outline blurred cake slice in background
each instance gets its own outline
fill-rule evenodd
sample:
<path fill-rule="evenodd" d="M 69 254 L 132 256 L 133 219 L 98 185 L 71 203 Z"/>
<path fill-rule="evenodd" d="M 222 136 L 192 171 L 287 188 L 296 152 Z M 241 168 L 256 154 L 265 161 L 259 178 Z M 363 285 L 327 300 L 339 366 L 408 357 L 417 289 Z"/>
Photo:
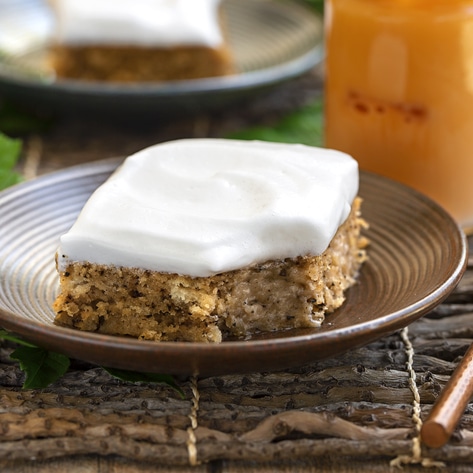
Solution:
<path fill-rule="evenodd" d="M 49 0 L 56 23 L 50 51 L 50 62 L 58 78 L 65 78 L 96 81 L 127 82 L 184 80 L 227 75 L 233 72 L 232 56 L 225 34 L 224 16 L 220 0 Z"/>

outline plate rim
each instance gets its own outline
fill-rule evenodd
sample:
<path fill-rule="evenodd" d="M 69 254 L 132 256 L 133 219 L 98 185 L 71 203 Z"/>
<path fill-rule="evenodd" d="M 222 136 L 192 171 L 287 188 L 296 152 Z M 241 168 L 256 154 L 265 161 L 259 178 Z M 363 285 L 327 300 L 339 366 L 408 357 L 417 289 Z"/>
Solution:
<path fill-rule="evenodd" d="M 342 328 L 337 328 L 306 334 L 263 339 L 226 341 L 219 344 L 210 344 L 186 342 L 157 342 L 86 332 L 39 322 L 25 318 L 18 314 L 0 308 L 0 326 L 35 343 L 44 340 L 55 347 L 55 351 L 65 352 L 57 348 L 57 344 L 63 344 L 68 341 L 76 343 L 87 343 L 92 350 L 106 347 L 113 351 L 130 351 L 136 354 L 146 352 L 152 357 L 164 354 L 173 355 L 178 351 L 180 359 L 191 355 L 199 357 L 218 357 L 218 354 L 234 350 L 241 351 L 251 346 L 253 356 L 276 349 L 284 351 L 293 349 L 294 344 L 301 344 L 309 349 L 315 345 L 322 348 L 327 344 L 346 339 L 354 334 L 360 335 L 374 332 L 374 336 L 365 338 L 359 345 L 382 338 L 374 329 L 383 328 L 383 334 L 391 333 L 409 324 L 427 313 L 443 301 L 458 283 L 466 269 L 468 261 L 468 248 L 466 236 L 459 226 L 443 208 L 429 198 L 414 189 L 387 178 L 364 171 L 360 171 L 361 180 L 368 178 L 381 183 L 385 181 L 402 188 L 435 209 L 456 231 L 454 235 L 460 250 L 458 261 L 449 277 L 436 287 L 428 295 L 409 305 L 388 314 Z M 49 187 L 68 180 L 104 172 L 111 172 L 125 159 L 115 157 L 79 164 L 48 173 L 10 187 L 0 193 L 0 209 L 3 202 L 7 202 L 16 195 L 31 192 L 42 187 Z M 95 360 L 85 359 L 90 362 L 98 364 Z M 38 345 L 50 348 L 44 344 Z M 222 374 L 228 373 L 224 369 Z"/>

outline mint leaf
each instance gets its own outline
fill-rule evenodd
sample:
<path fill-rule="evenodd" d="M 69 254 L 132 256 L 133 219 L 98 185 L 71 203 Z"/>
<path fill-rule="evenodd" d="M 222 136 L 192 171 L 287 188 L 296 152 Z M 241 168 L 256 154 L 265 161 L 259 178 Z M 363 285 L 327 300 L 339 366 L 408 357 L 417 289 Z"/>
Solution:
<path fill-rule="evenodd" d="M 109 373 L 112 376 L 123 381 L 135 383 L 139 382 L 146 383 L 156 383 L 168 385 L 178 392 L 182 397 L 184 394 L 171 375 L 166 375 L 151 373 L 141 373 L 130 371 L 112 368 L 107 368 L 103 367 L 103 369 Z"/>
<path fill-rule="evenodd" d="M 4 330 L 0 329 L 0 339 L 7 340 L 21 345 L 9 356 L 13 359 L 19 361 L 20 369 L 27 374 L 23 389 L 29 389 L 44 388 L 64 375 L 68 370 L 71 362 L 67 356 L 46 350 L 38 347 Z M 165 384 L 176 390 L 183 398 L 184 394 L 171 375 L 164 375 L 152 373 L 141 373 L 130 371 L 103 367 L 110 375 L 123 381 L 132 382 L 156 383 Z"/>
<path fill-rule="evenodd" d="M 2 339 L 14 342 L 21 345 L 29 347 L 35 347 L 35 345 L 29 343 L 18 337 L 14 335 L 13 335 L 5 330 L 0 329 L 0 339 Z"/>
<path fill-rule="evenodd" d="M 21 151 L 22 144 L 21 140 L 17 139 L 10 138 L 4 134 L 0 132 L 0 165 L 2 169 L 12 169 L 16 163 Z"/>
<path fill-rule="evenodd" d="M 20 174 L 15 172 L 9 171 L 7 171 L 0 169 L 0 190 L 21 182 L 22 178 Z"/>
<path fill-rule="evenodd" d="M 10 138 L 2 133 L 0 133 L 0 190 L 17 183 L 21 180 L 21 175 L 13 170 L 18 160 L 21 152 L 22 144 L 21 140 Z"/>
<path fill-rule="evenodd" d="M 70 361 L 68 357 L 38 347 L 4 330 L 0 330 L 0 339 L 8 340 L 17 344 L 21 345 L 11 353 L 10 358 L 19 361 L 20 369 L 26 374 L 26 378 L 22 388 L 27 389 L 44 388 L 64 375 L 69 370 Z"/>
<path fill-rule="evenodd" d="M 63 355 L 49 351 L 45 349 L 32 346 L 20 345 L 10 356 L 11 358 L 19 361 L 20 367 L 26 374 L 26 378 L 22 388 L 27 389 L 33 389 L 44 388 L 48 386 L 64 375 L 68 371 L 70 364 L 69 358 Z"/>
<path fill-rule="evenodd" d="M 270 127 L 256 127 L 230 134 L 227 138 L 249 140 L 257 140 L 277 142 L 305 144 L 311 146 L 323 146 L 323 104 L 321 99 L 318 99 L 306 106 L 282 119 L 280 122 Z"/>

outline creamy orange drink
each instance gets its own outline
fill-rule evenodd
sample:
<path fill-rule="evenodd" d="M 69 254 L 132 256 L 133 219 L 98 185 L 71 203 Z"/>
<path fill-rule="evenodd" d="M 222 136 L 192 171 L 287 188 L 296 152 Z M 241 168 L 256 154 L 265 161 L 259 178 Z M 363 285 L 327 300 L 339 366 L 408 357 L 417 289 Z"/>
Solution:
<path fill-rule="evenodd" d="M 441 204 L 465 227 L 473 226 L 473 0 L 326 0 L 326 41 L 325 146 L 351 153 L 358 161 L 361 168 L 399 180 L 421 191 Z"/>

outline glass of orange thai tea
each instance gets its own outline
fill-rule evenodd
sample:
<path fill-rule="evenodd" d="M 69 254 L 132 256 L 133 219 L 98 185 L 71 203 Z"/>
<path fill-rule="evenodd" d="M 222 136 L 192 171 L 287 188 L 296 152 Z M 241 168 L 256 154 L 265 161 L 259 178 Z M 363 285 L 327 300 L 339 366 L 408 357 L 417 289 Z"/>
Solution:
<path fill-rule="evenodd" d="M 419 190 L 439 203 L 469 232 L 473 226 L 473 0 L 325 0 L 326 61 L 325 118 L 325 146 L 350 153 L 358 161 L 360 168 L 393 178 Z"/>

